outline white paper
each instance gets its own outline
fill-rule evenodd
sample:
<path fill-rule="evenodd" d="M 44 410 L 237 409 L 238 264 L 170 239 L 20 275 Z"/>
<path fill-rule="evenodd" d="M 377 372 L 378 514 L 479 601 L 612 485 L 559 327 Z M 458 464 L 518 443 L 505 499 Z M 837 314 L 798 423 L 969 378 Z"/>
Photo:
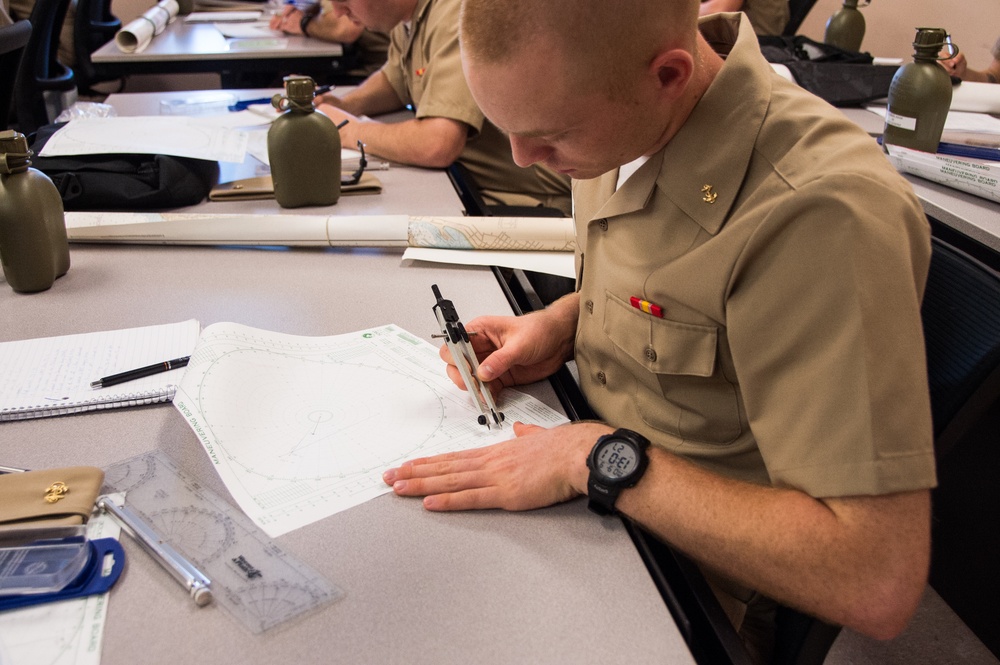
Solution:
<path fill-rule="evenodd" d="M 99 665 L 110 592 L 84 597 L 5 611 L 0 616 L 0 662 L 4 665 Z M 120 538 L 120 528 L 109 516 L 101 514 L 93 517 L 88 524 L 87 534 L 89 539 Z"/>
<path fill-rule="evenodd" d="M 154 36 L 161 34 L 168 24 L 178 15 L 179 7 L 177 0 L 162 0 L 140 16 L 119 30 L 115 37 L 116 44 L 120 50 L 126 53 L 140 52 L 146 48 Z"/>
<path fill-rule="evenodd" d="M 186 23 L 217 23 L 240 22 L 257 22 L 261 17 L 262 11 L 221 11 L 219 12 L 193 12 L 187 15 L 184 19 Z"/>
<path fill-rule="evenodd" d="M 437 347 L 393 325 L 328 337 L 303 337 L 265 331 L 227 322 L 206 327 L 173 403 L 193 429 L 226 486 L 245 513 L 273 538 L 391 491 L 381 478 L 382 472 L 409 459 L 491 444 L 514 437 L 510 424 L 517 420 L 549 427 L 566 422 L 565 417 L 528 395 L 508 389 L 501 394 L 498 407 L 507 417 L 503 428 L 481 426 L 470 395 L 456 387 L 446 375 Z"/>
<path fill-rule="evenodd" d="M 215 23 L 214 26 L 222 35 L 228 38 L 284 38 L 286 34 L 279 30 L 274 30 L 269 27 L 269 21 L 254 21 L 256 22 L 238 23 Z"/>
<path fill-rule="evenodd" d="M 570 252 L 520 251 L 464 250 L 417 247 L 409 247 L 404 251 L 403 261 L 412 260 L 462 265 L 497 266 L 515 269 L 520 269 L 572 278 L 575 278 L 574 254 Z"/>
<path fill-rule="evenodd" d="M 123 397 L 160 394 L 178 381 L 184 369 L 176 369 L 101 389 L 92 389 L 89 383 L 106 376 L 189 355 L 193 349 L 200 333 L 200 326 L 196 319 L 178 323 L 23 340 L 0 343 L 0 374 L 4 379 L 0 384 L 0 420 L 38 417 L 32 409 L 36 407 L 43 416 L 50 411 L 66 410 L 97 403 L 109 405 L 123 401 Z"/>
<path fill-rule="evenodd" d="M 129 153 L 159 154 L 219 161 L 242 163 L 245 159 L 248 139 L 246 133 L 224 127 L 213 126 L 212 121 L 204 122 L 197 116 L 131 116 L 127 117 L 87 118 L 74 120 L 57 131 L 43 147 L 40 156 Z"/>

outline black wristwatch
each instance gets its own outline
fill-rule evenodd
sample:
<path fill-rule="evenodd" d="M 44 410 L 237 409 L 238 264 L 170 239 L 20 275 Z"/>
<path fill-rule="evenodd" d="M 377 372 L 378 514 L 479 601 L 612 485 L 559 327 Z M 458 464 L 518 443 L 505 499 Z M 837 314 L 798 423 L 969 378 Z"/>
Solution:
<path fill-rule="evenodd" d="M 599 515 L 615 515 L 615 504 L 621 490 L 636 485 L 644 473 L 648 465 L 647 449 L 650 443 L 648 439 L 630 429 L 620 428 L 614 432 L 600 437 L 588 456 L 587 465 L 590 470 L 588 485 L 588 508 Z"/>
<path fill-rule="evenodd" d="M 300 20 L 300 29 L 304 37 L 309 37 L 308 30 L 308 26 L 311 21 L 317 17 L 318 13 L 307 9 L 303 12 L 303 16 Z"/>

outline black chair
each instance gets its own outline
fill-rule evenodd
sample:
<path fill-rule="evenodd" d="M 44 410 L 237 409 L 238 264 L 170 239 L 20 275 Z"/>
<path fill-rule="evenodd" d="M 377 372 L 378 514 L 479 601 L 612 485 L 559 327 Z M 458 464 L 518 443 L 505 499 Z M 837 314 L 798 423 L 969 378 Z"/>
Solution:
<path fill-rule="evenodd" d="M 922 308 L 934 429 L 936 455 L 939 461 L 948 455 L 957 443 L 1000 396 L 1000 274 L 948 243 L 934 237 L 932 258 Z"/>
<path fill-rule="evenodd" d="M 24 51 L 15 86 L 15 107 L 18 129 L 27 135 L 49 122 L 45 92 L 65 92 L 75 89 L 74 71 L 60 62 L 57 57 L 60 30 L 64 20 L 70 0 L 37 0 L 29 18 L 32 26 L 32 32 Z"/>
<path fill-rule="evenodd" d="M 790 16 L 789 20 L 782 32 L 782 35 L 791 36 L 795 35 L 808 14 L 818 0 L 789 0 Z"/>
<path fill-rule="evenodd" d="M 996 566 L 996 552 L 1000 550 L 1000 540 L 994 527 L 1000 517 L 1000 490 L 995 480 L 1000 464 L 1000 448 L 997 444 L 997 433 L 1000 429 L 1000 277 L 993 256 L 980 255 L 987 265 L 965 252 L 980 252 L 979 246 L 959 244 L 963 238 L 954 238 L 955 244 L 936 240 L 923 305 L 923 313 L 937 461 L 938 486 L 933 493 L 932 549 L 930 584 L 946 603 L 994 654 L 1000 656 L 1000 626 L 992 599 L 1000 592 L 1000 578 Z"/>
<path fill-rule="evenodd" d="M 122 21 L 111 13 L 111 0 L 78 0 L 73 29 L 74 39 L 74 54 L 75 58 L 74 69 L 77 81 L 77 87 L 82 91 L 89 90 L 93 84 L 113 79 L 118 77 L 102 76 L 91 60 L 91 54 L 105 44 L 113 39 L 122 26 Z"/>
<path fill-rule="evenodd" d="M 21 20 L 11 25 L 0 28 L 0 130 L 8 129 L 14 99 L 16 77 L 22 57 L 23 52 L 29 40 L 32 31 L 31 24 L 28 20 Z"/>

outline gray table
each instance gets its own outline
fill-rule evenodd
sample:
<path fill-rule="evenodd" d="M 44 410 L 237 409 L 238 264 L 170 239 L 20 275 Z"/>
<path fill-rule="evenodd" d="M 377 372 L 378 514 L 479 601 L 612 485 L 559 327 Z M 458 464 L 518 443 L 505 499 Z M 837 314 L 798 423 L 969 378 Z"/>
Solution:
<path fill-rule="evenodd" d="M 299 36 L 285 36 L 286 46 L 282 48 L 261 48 L 256 39 L 227 39 L 211 23 L 186 23 L 181 16 L 172 23 L 141 52 L 126 53 L 121 51 L 112 39 L 91 54 L 91 61 L 100 76 L 115 77 L 136 74 L 194 73 L 220 73 L 224 87 L 230 87 L 237 81 L 240 74 L 251 73 L 311 73 L 320 72 L 330 74 L 345 72 L 353 65 L 342 44 Z"/>
<path fill-rule="evenodd" d="M 279 546 L 309 564 L 346 591 L 345 599 L 262 635 L 254 637 L 217 607 L 196 608 L 182 589 L 126 537 L 127 569 L 111 593 L 102 664 L 203 663 L 547 663 L 689 663 L 693 660 L 621 522 L 592 516 L 582 500 L 520 515 L 495 511 L 448 514 L 425 513 L 419 501 L 387 495 L 275 539 Z M 398 252 L 363 250 L 243 250 L 237 249 L 74 245 L 71 271 L 46 292 L 27 296 L 14 294 L 0 279 L 0 341 L 194 319 L 205 325 L 222 320 L 302 335 L 334 334 L 393 322 L 428 340 L 434 326 L 430 285 L 437 282 L 465 319 L 510 310 L 490 270 L 422 265 L 401 267 Z M 160 449 L 221 496 L 230 497 L 192 431 L 170 404 L 0 424 L 1 463 L 26 469 L 85 464 L 104 467 L 139 453 Z M 536 394 L 552 404 L 552 394 L 541 384 Z"/>
<path fill-rule="evenodd" d="M 445 171 L 392 164 L 388 170 L 374 170 L 370 172 L 383 184 L 382 193 L 374 195 L 342 196 L 335 206 L 283 209 L 273 200 L 245 201 L 203 202 L 191 207 L 179 208 L 171 212 L 189 212 L 195 209 L 200 213 L 283 214 L 316 214 L 371 215 L 399 214 L 455 216 L 464 214 L 464 208 Z M 105 102 L 115 107 L 120 116 L 158 115 L 161 101 L 182 99 L 191 100 L 215 94 L 219 91 L 189 91 L 112 94 Z M 261 175 L 262 164 L 249 155 L 243 164 L 220 163 L 220 181 L 224 182 Z M 227 91 L 241 100 L 259 99 L 274 94 L 279 89 L 235 89 Z M 407 112 L 379 118 L 390 121 L 394 118 L 410 117 Z M 370 163 L 381 161 L 371 157 Z M 337 87 L 338 92 L 348 88 Z"/>

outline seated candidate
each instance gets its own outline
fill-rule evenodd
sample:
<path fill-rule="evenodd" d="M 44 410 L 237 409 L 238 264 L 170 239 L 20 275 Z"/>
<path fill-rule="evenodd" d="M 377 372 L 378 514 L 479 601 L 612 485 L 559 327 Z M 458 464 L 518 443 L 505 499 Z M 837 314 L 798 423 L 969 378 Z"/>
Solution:
<path fill-rule="evenodd" d="M 554 207 L 570 213 L 569 178 L 540 164 L 522 168 L 513 162 L 509 140 L 484 116 L 470 94 L 462 70 L 458 40 L 458 15 L 460 0 L 334 0 L 334 7 L 372 30 L 389 33 L 391 41 L 386 66 L 366 79 L 358 88 L 341 97 L 329 93 L 318 100 L 317 108 L 338 123 L 348 118 L 350 122 L 341 130 L 342 144 L 350 146 L 361 140 L 370 152 L 395 162 L 442 169 L 457 160 L 472 174 L 487 203 Z M 383 123 L 363 117 L 397 111 L 412 104 L 416 118 L 398 123 Z"/>
<path fill-rule="evenodd" d="M 790 10 L 787 0 L 702 0 L 699 10 L 701 16 L 716 13 L 742 11 L 747 15 L 756 34 L 761 35 L 781 35 L 790 18 Z"/>
<path fill-rule="evenodd" d="M 891 639 L 905 628 L 926 586 L 930 550 L 930 491 L 936 482 L 920 305 L 930 257 L 930 229 L 917 198 L 870 137 L 828 104 L 772 72 L 745 17 L 735 14 L 698 18 L 698 0 L 465 0 L 461 20 L 463 60 L 471 91 L 486 115 L 508 135 L 518 164 L 544 163 L 574 177 L 578 291 L 523 317 L 481 317 L 465 323 L 482 364 L 478 375 L 497 389 L 543 379 L 574 357 L 585 396 L 601 420 L 547 429 L 514 422 L 512 439 L 489 447 L 408 461 L 382 476 L 399 496 L 422 496 L 426 510 L 534 509 L 586 495 L 594 512 L 624 514 L 696 561 L 751 652 L 764 663 L 773 645 L 776 602 L 874 637 Z"/>
<path fill-rule="evenodd" d="M 961 52 L 953 58 L 941 60 L 940 63 L 950 75 L 965 81 L 996 83 L 1000 82 L 1000 37 L 991 49 L 992 63 L 984 70 L 977 70 L 969 68 L 965 55 Z"/>
<path fill-rule="evenodd" d="M 359 59 L 359 67 L 355 74 L 368 75 L 380 68 L 385 63 L 388 46 L 388 36 L 366 30 L 362 25 L 332 9 L 331 0 L 324 0 L 302 9 L 293 4 L 286 5 L 270 19 L 270 28 L 292 35 L 301 35 L 326 41 L 356 46 Z"/>

